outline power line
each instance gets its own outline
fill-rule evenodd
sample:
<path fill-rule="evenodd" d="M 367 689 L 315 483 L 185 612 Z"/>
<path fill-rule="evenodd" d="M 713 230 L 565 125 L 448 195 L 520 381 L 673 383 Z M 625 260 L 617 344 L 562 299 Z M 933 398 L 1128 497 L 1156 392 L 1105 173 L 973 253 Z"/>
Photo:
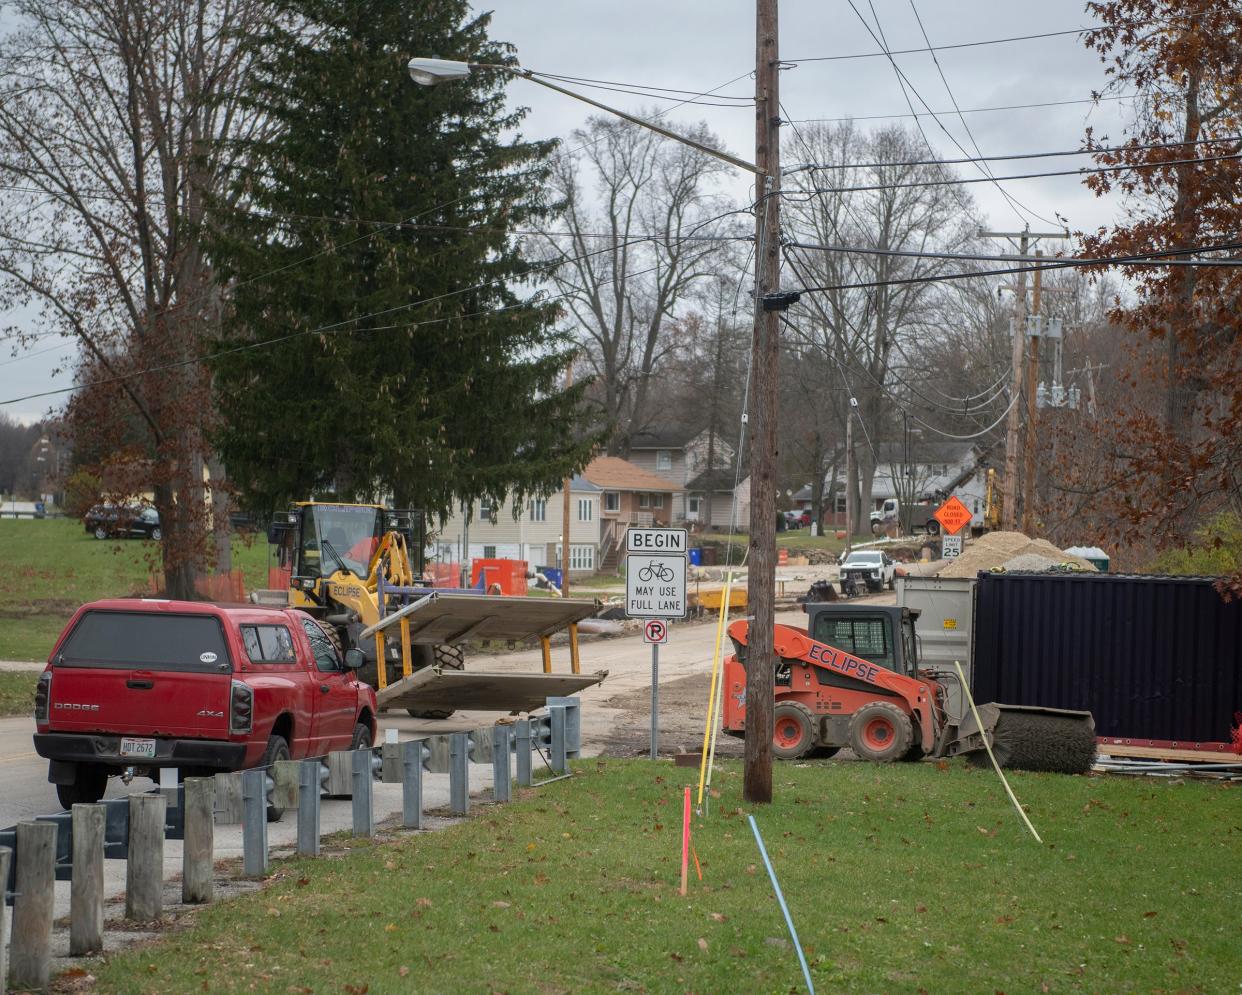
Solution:
<path fill-rule="evenodd" d="M 1117 101 L 1131 99 L 1142 96 L 1138 94 L 1118 94 L 1116 95 L 1101 95 L 1091 98 L 1083 98 L 961 109 L 960 114 L 969 114 L 1045 108 L 1083 104 L 1095 104 L 1101 101 Z M 910 118 L 934 117 L 955 113 L 950 110 L 933 111 L 929 110 L 922 112 L 870 115 L 850 115 L 838 117 L 797 119 L 787 123 L 838 123 L 856 121 L 886 120 Z"/>
<path fill-rule="evenodd" d="M 902 55 L 954 50 L 1076 35 L 1095 29 L 1091 28 L 1076 28 L 1055 31 L 933 46 L 890 51 L 861 53 L 788 59 L 782 59 L 783 63 L 842 61 L 875 58 L 887 55 Z"/>
<path fill-rule="evenodd" d="M 677 100 L 688 95 L 685 102 L 694 105 L 732 107 L 744 107 L 753 106 L 754 101 L 752 96 L 715 95 L 720 99 L 711 103 L 697 99 L 700 95 L 694 91 L 580 77 L 533 71 L 527 71 L 531 76 L 595 89 L 599 89 L 656 99 Z"/>
<path fill-rule="evenodd" d="M 1238 142 L 1242 141 L 1242 134 L 1195 140 L 1064 150 L 1058 150 L 950 159 L 934 159 L 860 163 L 809 163 L 783 170 L 783 174 L 787 175 L 802 171 L 901 167 L 931 165 L 954 165 L 982 161 L 991 162 L 1085 155 L 1097 155 L 1116 154 L 1170 148 Z"/>
<path fill-rule="evenodd" d="M 206 356 L 194 357 L 112 377 L 0 401 L 0 406 L 120 382 L 155 373 L 168 371 L 238 353 L 279 344 L 306 336 L 340 331 L 359 322 L 422 306 L 452 297 L 486 288 L 504 282 L 506 277 L 499 278 L 435 296 L 277 337 L 249 343 Z M 526 301 L 500 307 L 461 315 L 450 315 L 425 321 L 358 329 L 353 331 L 368 332 L 410 328 L 501 313 L 521 307 L 532 306 L 535 302 Z M 565 264 L 615 250 L 618 246 L 609 246 L 573 257 L 562 258 L 531 266 L 531 273 L 543 269 L 554 269 Z M 571 292 L 556 294 L 544 294 L 541 303 L 569 296 Z M 636 277 L 657 270 L 657 265 L 630 275 Z M 730 210 L 705 223 L 739 212 Z M 626 245 L 650 240 L 644 237 L 627 241 Z"/>
<path fill-rule="evenodd" d="M 789 241 L 783 247 L 819 251 L 900 257 L 992 262 L 1021 262 L 1038 263 L 1053 261 L 1069 265 L 1078 264 L 1086 266 L 1098 265 L 1109 260 L 1086 257 L 1057 257 L 1010 255 L 996 255 L 926 250 L 883 249 L 860 246 L 837 246 Z M 1177 266 L 1182 265 L 1235 268 L 1242 265 L 1242 258 L 1181 260 L 1162 258 L 1198 252 L 1231 251 L 1242 248 L 1242 243 L 1229 243 L 1218 246 L 1203 246 L 1169 250 L 1130 257 L 1113 257 L 1118 260 L 1129 258 L 1125 265 Z"/>
<path fill-rule="evenodd" d="M 868 1 L 879 35 L 874 31 L 858 9 L 853 0 L 846 0 L 871 36 L 885 53 L 892 68 L 898 79 L 911 113 L 915 113 L 906 88 L 917 97 L 924 109 L 930 111 L 930 106 L 890 53 L 873 0 Z M 1025 212 L 1028 216 L 1046 220 L 1018 200 L 995 180 L 990 169 L 985 164 L 977 163 L 976 167 L 986 177 L 990 178 L 997 190 L 1005 200 L 1018 218 L 1022 221 L 1021 212 Z M 933 115 L 933 119 L 945 135 L 964 156 L 968 152 L 937 116 Z M 915 123 L 930 152 L 931 145 L 922 126 L 921 120 L 916 117 Z"/>
<path fill-rule="evenodd" d="M 803 192 L 810 194 L 835 194 L 960 185 L 987 182 L 999 183 L 1018 180 L 1065 176 L 1074 176 L 1144 169 L 1154 169 L 1221 161 L 1234 161 L 1242 159 L 1242 152 L 1218 156 L 1207 156 L 1150 163 L 1139 163 L 1097 167 L 1083 167 L 1073 170 L 1047 171 L 991 177 L 957 177 L 940 180 L 918 181 L 906 183 L 880 184 L 846 187 L 812 188 Z"/>
<path fill-rule="evenodd" d="M 1166 250 L 1136 256 L 1104 257 L 1092 259 L 1058 260 L 1054 257 L 1038 265 L 1025 265 L 996 269 L 950 273 L 837 285 L 794 288 L 804 293 L 825 292 L 853 289 L 866 289 L 886 286 L 959 280 L 1033 272 L 1038 269 L 1060 269 L 1065 268 L 1116 265 L 1142 265 L 1144 260 L 1166 256 L 1184 254 L 1191 251 L 1210 251 L 1214 249 L 1242 249 L 1242 242 L 1227 246 Z M 1242 260 L 1227 260 L 1214 262 L 1210 260 L 1198 260 L 1192 264 L 1205 268 L 1222 267 L 1230 268 L 1242 264 Z"/>

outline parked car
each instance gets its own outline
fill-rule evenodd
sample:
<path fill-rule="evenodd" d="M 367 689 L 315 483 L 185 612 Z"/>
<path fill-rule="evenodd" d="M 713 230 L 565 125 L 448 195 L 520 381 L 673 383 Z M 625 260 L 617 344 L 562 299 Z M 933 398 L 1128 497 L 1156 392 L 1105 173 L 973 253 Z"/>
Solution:
<path fill-rule="evenodd" d="M 810 510 L 795 510 L 785 511 L 786 527 L 789 529 L 796 529 L 809 527 L 812 517 Z"/>
<path fill-rule="evenodd" d="M 112 538 L 144 538 L 158 540 L 162 538 L 159 514 L 155 507 L 145 506 L 136 507 L 107 505 L 95 505 L 83 517 L 84 530 L 101 540 Z"/>
<path fill-rule="evenodd" d="M 374 689 L 358 680 L 355 671 L 364 661 L 362 651 L 352 650 L 342 658 L 336 644 L 313 617 L 296 609 L 216 606 L 208 603 L 117 599 L 95 602 L 79 608 L 57 641 L 36 687 L 34 747 L 49 763 L 49 777 L 63 806 L 100 800 L 112 775 L 158 777 L 159 768 L 175 767 L 184 775 L 202 775 L 268 765 L 276 761 L 321 756 L 336 750 L 370 748 L 374 738 L 377 709 Z M 269 818 L 280 818 L 279 810 L 269 808 Z"/>
<path fill-rule="evenodd" d="M 859 550 L 851 552 L 840 566 L 840 573 L 844 588 L 847 578 L 865 584 L 868 590 L 879 591 L 885 587 L 892 589 L 895 585 L 896 564 L 886 553 L 874 550 Z"/>

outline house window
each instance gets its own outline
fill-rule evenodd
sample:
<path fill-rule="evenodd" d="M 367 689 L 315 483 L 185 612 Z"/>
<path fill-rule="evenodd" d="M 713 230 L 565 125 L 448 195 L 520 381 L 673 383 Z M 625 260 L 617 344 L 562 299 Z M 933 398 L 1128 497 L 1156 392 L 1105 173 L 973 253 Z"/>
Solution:
<path fill-rule="evenodd" d="M 604 503 L 603 507 L 605 512 L 619 512 L 619 492 L 604 492 Z"/>
<path fill-rule="evenodd" d="M 480 522 L 492 522 L 493 508 L 489 502 L 481 502 L 479 508 L 479 518 Z"/>
<path fill-rule="evenodd" d="M 532 522 L 542 522 L 546 521 L 547 504 L 546 500 L 540 499 L 532 499 L 529 504 L 529 517 Z"/>
<path fill-rule="evenodd" d="M 846 504 L 846 496 L 843 494 L 838 494 L 835 499 L 835 512 L 843 514 L 847 511 Z"/>
<path fill-rule="evenodd" d="M 701 498 L 696 496 L 688 498 L 688 514 L 695 515 L 699 514 L 700 508 Z"/>
<path fill-rule="evenodd" d="M 577 503 L 578 515 L 578 520 L 582 522 L 588 522 L 593 520 L 593 502 L 589 499 L 583 499 L 579 498 Z"/>
<path fill-rule="evenodd" d="M 497 555 L 497 547 L 494 545 L 483 545 L 483 559 L 495 559 Z"/>
<path fill-rule="evenodd" d="M 658 471 L 670 471 L 672 468 L 672 454 L 670 450 L 657 450 L 656 467 Z"/>
<path fill-rule="evenodd" d="M 594 570 L 595 547 L 590 545 L 570 545 L 570 570 Z"/>
<path fill-rule="evenodd" d="M 639 493 L 638 498 L 638 505 L 640 509 L 646 509 L 650 508 L 650 494 L 643 492 L 645 493 Z"/>
<path fill-rule="evenodd" d="M 661 493 L 656 493 L 651 495 L 652 501 L 652 507 L 656 509 L 662 509 L 664 506 L 664 495 Z"/>

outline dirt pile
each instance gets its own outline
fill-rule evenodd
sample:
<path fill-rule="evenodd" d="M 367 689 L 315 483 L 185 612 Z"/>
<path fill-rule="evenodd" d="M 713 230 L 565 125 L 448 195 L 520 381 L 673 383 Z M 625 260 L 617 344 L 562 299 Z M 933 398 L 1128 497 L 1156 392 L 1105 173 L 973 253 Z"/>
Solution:
<path fill-rule="evenodd" d="M 978 572 L 1003 568 L 1007 570 L 1045 570 L 1061 564 L 1070 563 L 1085 571 L 1095 572 L 1095 567 L 1087 560 L 1066 553 L 1045 539 L 1032 539 L 1020 532 L 997 531 L 985 534 L 967 545 L 962 555 L 954 559 L 945 561 L 935 575 L 948 578 L 974 578 Z"/>

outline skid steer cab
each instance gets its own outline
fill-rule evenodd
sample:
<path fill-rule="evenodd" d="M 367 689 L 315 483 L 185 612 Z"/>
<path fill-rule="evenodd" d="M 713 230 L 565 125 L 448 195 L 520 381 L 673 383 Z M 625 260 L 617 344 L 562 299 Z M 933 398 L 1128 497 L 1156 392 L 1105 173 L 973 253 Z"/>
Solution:
<path fill-rule="evenodd" d="M 990 703 L 979 706 L 979 723 L 970 713 L 958 722 L 946 714 L 946 682 L 957 677 L 920 668 L 916 627 L 918 612 L 904 607 L 806 604 L 807 630 L 779 624 L 774 627 L 774 659 L 755 661 L 748 653 L 750 619 L 734 621 L 727 629 L 736 652 L 724 662 L 723 731 L 744 738 L 746 727 L 746 679 L 749 666 L 762 666 L 771 671 L 774 689 L 773 752 L 780 759 L 796 759 L 812 755 L 828 757 L 846 746 L 860 759 L 876 762 L 915 761 L 925 756 L 946 757 L 962 755 L 985 762 L 988 745 L 1003 766 L 1081 774 L 1090 768 L 1095 756 L 1094 724 L 1090 713 Z"/>

